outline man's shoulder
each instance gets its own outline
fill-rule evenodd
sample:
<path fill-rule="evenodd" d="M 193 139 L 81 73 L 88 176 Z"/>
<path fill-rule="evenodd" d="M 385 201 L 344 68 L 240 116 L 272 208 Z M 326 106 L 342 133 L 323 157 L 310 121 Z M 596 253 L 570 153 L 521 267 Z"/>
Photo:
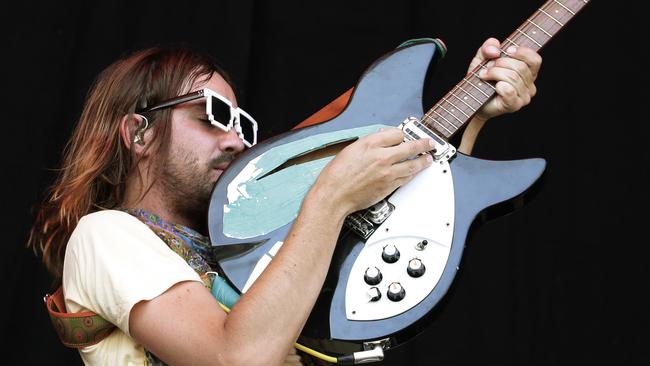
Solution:
<path fill-rule="evenodd" d="M 93 225 L 104 224 L 115 222 L 132 222 L 135 218 L 129 214 L 123 211 L 117 210 L 101 210 L 83 216 L 79 221 L 77 227 L 89 225 Z"/>
<path fill-rule="evenodd" d="M 102 210 L 85 215 L 81 218 L 72 233 L 70 239 L 71 242 L 90 239 L 96 240 L 107 239 L 111 240 L 128 235 L 142 235 L 142 231 L 146 234 L 150 231 L 140 220 L 125 212 L 118 210 Z"/>

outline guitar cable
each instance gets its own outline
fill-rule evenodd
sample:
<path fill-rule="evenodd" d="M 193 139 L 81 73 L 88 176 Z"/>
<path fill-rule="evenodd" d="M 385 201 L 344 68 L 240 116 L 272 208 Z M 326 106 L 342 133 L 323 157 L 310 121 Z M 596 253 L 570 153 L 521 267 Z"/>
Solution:
<path fill-rule="evenodd" d="M 324 361 L 331 363 L 342 365 L 351 365 L 355 364 L 379 361 L 383 360 L 383 350 L 381 346 L 377 345 L 373 349 L 365 351 L 355 352 L 351 354 L 336 357 L 324 354 L 299 343 L 296 342 L 292 345 L 297 349 Z M 226 313 L 230 313 L 230 308 L 217 300 L 217 301 L 220 306 Z"/>

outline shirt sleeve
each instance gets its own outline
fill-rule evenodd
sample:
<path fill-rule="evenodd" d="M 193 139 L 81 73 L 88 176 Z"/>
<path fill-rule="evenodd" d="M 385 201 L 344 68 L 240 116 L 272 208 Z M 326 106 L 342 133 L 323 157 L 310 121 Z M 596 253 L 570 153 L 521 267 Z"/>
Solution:
<path fill-rule="evenodd" d="M 177 283 L 184 281 L 201 281 L 199 275 L 179 256 L 174 252 L 149 228 L 136 218 L 122 211 L 106 210 L 84 216 L 79 222 L 68 242 L 65 254 L 63 276 L 63 287 L 67 311 L 74 312 L 89 310 L 94 312 L 114 324 L 129 335 L 129 317 L 132 307 L 138 302 L 155 298 Z"/>

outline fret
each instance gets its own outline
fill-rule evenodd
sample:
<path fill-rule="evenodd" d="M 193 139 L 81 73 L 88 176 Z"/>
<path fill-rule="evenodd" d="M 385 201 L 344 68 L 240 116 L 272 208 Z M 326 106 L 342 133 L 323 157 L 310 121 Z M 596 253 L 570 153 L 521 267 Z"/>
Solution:
<path fill-rule="evenodd" d="M 552 38 L 552 34 L 548 33 L 545 28 L 540 32 L 536 23 L 535 25 L 528 22 L 524 24 L 520 29 L 527 35 L 531 37 L 535 42 L 536 40 L 536 45 L 535 49 L 537 50 L 541 49 L 546 42 L 551 38 Z"/>
<path fill-rule="evenodd" d="M 482 81 L 482 80 L 476 72 L 472 71 L 470 73 L 479 80 L 478 84 L 479 86 L 483 85 L 487 85 L 493 90 L 490 90 L 487 92 L 496 91 L 496 88 L 491 84 L 487 82 Z M 485 65 L 480 65 L 480 67 L 486 69 L 487 71 L 487 66 Z"/>
<path fill-rule="evenodd" d="M 452 135 L 455 131 L 452 132 L 452 131 L 445 127 L 442 123 L 437 120 L 433 118 L 430 119 L 434 121 L 434 122 L 440 126 L 449 133 L 449 135 L 444 135 L 448 137 L 448 136 Z"/>
<path fill-rule="evenodd" d="M 564 24 L 572 18 L 573 16 L 570 11 L 567 11 L 567 7 L 560 3 L 552 2 L 547 5 L 549 6 L 543 8 L 547 13 L 552 14 L 554 18 Z"/>
<path fill-rule="evenodd" d="M 453 93 L 448 93 L 453 96 L 457 99 L 461 101 L 463 103 L 469 108 L 473 111 L 471 112 L 474 113 L 478 110 L 475 109 L 470 105 L 462 99 Z M 443 98 L 443 99 L 447 100 L 444 98 Z M 469 116 L 468 117 L 469 119 Z"/>
<path fill-rule="evenodd" d="M 429 121 L 429 120 L 436 124 L 437 124 L 440 126 L 449 133 L 449 135 L 442 133 L 447 137 L 448 137 L 454 133 L 455 131 L 453 132 L 446 127 L 440 122 L 435 119 L 429 115 L 428 114 L 422 119 Z M 443 132 L 438 129 L 436 129 L 436 131 L 441 132 Z"/>
<path fill-rule="evenodd" d="M 511 44 L 517 46 L 515 47 L 519 47 L 519 45 L 508 37 L 507 36 L 506 41 L 507 41 L 511 43 Z M 506 52 L 502 50 L 503 54 L 504 53 Z M 508 55 L 507 52 L 506 55 Z"/>
<path fill-rule="evenodd" d="M 456 129 L 457 126 L 452 123 L 452 122 L 448 120 L 441 114 L 434 109 L 430 110 L 435 113 L 438 117 L 442 118 L 447 124 L 455 129 Z"/>
<path fill-rule="evenodd" d="M 465 122 L 459 118 L 453 113 L 448 110 L 441 105 L 443 104 L 438 104 L 438 107 L 441 108 L 450 115 L 461 123 L 461 125 Z M 458 127 L 455 123 L 454 126 L 454 127 Z"/>
<path fill-rule="evenodd" d="M 558 25 L 549 18 L 544 15 L 539 11 L 535 16 L 531 17 L 531 21 L 534 21 L 536 28 L 545 30 L 543 32 L 547 37 L 546 39 L 539 43 L 543 44 L 542 45 L 552 38 L 556 31 L 560 29 Z"/>
<path fill-rule="evenodd" d="M 535 27 L 540 30 L 550 38 L 553 36 L 549 33 L 543 28 L 532 21 L 533 20 L 527 19 L 527 22 L 531 24 Z"/>
<path fill-rule="evenodd" d="M 457 110 L 461 112 L 466 118 L 470 118 L 470 115 L 466 114 L 461 108 L 459 108 L 444 97 L 442 97 L 442 99 L 445 103 L 446 102 L 454 108 L 452 108 L 452 112 L 455 110 Z M 476 111 L 474 110 L 473 110 L 474 112 Z"/>
<path fill-rule="evenodd" d="M 454 133 L 449 129 L 447 127 L 453 128 L 455 132 L 458 128 L 458 126 L 457 126 L 447 119 L 441 114 L 437 112 L 434 108 L 430 108 L 432 109 L 427 112 L 428 117 L 435 121 L 438 121 L 438 124 L 442 126 L 448 131 L 451 133 Z M 446 126 L 431 115 L 432 112 L 437 115 L 438 115 L 438 117 L 443 119 L 446 123 L 447 121 L 447 126 Z"/>
<path fill-rule="evenodd" d="M 561 1 L 557 1 L 561 4 L 554 4 L 557 6 L 561 6 L 559 7 L 565 8 L 566 11 L 571 14 L 571 17 L 577 13 L 584 5 L 581 1 L 582 0 L 563 0 Z"/>
<path fill-rule="evenodd" d="M 520 46 L 523 47 L 527 47 L 536 50 L 540 49 L 547 39 L 542 35 L 539 40 L 532 37 L 538 34 L 536 29 L 525 24 L 522 28 L 517 28 L 513 34 L 510 38 Z"/>
<path fill-rule="evenodd" d="M 540 48 L 543 46 L 535 40 L 524 32 L 517 28 L 516 31 L 522 35 L 526 37 L 531 41 L 534 43 Z"/>
<path fill-rule="evenodd" d="M 540 8 L 539 11 L 541 12 L 554 21 L 561 27 L 562 27 L 565 25 L 562 23 L 551 15 L 547 13 L 547 12 Z"/>
<path fill-rule="evenodd" d="M 572 16 L 576 14 L 559 1 L 555 0 L 553 0 L 553 2 L 561 6 L 562 7 L 572 15 Z"/>
<path fill-rule="evenodd" d="M 479 105 L 479 108 L 485 102 L 481 101 L 480 101 L 474 97 L 471 93 L 467 92 L 465 89 L 464 90 L 460 84 L 458 84 L 457 88 L 461 90 L 466 94 L 465 98 L 465 100 L 467 96 L 468 96 L 475 100 Z"/>
<path fill-rule="evenodd" d="M 463 80 L 467 83 L 468 83 L 477 90 L 481 93 L 487 98 L 491 97 L 480 88 L 474 84 L 468 79 L 467 78 L 463 78 Z"/>

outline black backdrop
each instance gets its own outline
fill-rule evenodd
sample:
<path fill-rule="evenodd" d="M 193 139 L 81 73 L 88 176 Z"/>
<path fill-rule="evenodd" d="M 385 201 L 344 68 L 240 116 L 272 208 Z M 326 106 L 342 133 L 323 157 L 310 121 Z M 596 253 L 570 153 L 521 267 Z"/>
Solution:
<path fill-rule="evenodd" d="M 461 272 L 431 326 L 414 341 L 389 353 L 384 364 L 452 365 L 483 364 L 493 365 L 648 364 L 648 280 L 646 227 L 648 214 L 648 138 L 647 96 L 648 25 L 639 10 L 626 8 L 630 2 L 595 0 L 542 51 L 544 61 L 538 82 L 539 95 L 522 111 L 493 120 L 482 131 L 473 156 L 498 160 L 534 157 L 547 158 L 548 166 L 540 193 L 524 209 L 485 224 L 468 243 Z M 241 104 L 261 122 L 262 138 L 287 130 L 349 88 L 372 61 L 405 40 L 418 37 L 440 37 L 450 50 L 425 88 L 427 108 L 459 81 L 477 47 L 490 35 L 503 39 L 540 5 L 540 1 L 429 2 L 412 0 L 386 3 L 374 1 L 324 2 L 278 1 L 197 1 L 183 4 L 173 1 L 15 2 L 1 14 L 2 39 L 3 163 L 3 224 L 6 235 L 2 259 L 2 300 L 3 358 L 9 364 L 81 364 L 76 352 L 60 345 L 46 315 L 41 296 L 50 288 L 50 278 L 24 242 L 33 217 L 32 208 L 52 181 L 62 149 L 79 114 L 86 91 L 94 76 L 116 58 L 131 50 L 162 43 L 184 41 L 203 47 L 219 58 L 234 77 Z"/>

